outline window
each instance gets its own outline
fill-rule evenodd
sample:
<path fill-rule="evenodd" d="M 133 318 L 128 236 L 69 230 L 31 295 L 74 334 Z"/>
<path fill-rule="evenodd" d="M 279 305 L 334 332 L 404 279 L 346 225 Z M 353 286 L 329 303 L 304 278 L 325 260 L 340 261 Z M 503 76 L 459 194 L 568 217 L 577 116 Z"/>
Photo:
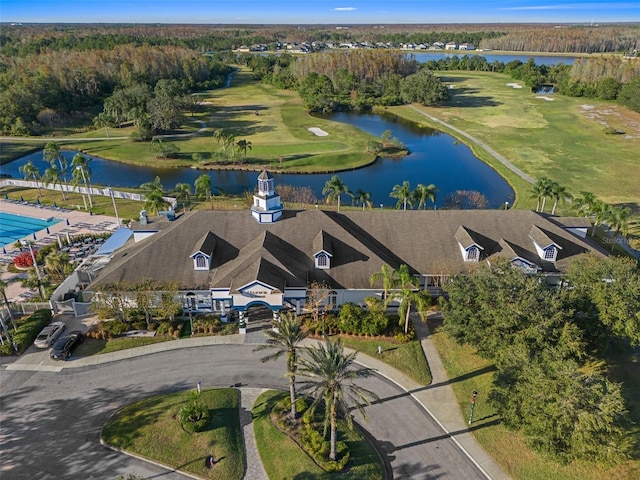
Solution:
<path fill-rule="evenodd" d="M 544 258 L 547 260 L 555 260 L 556 256 L 556 248 L 553 246 L 551 246 L 546 249 L 545 248 L 545 253 Z"/>
<path fill-rule="evenodd" d="M 337 292 L 335 291 L 330 291 L 327 298 L 327 309 L 330 310 L 335 310 L 337 307 Z"/>
<path fill-rule="evenodd" d="M 478 259 L 478 248 L 474 246 L 467 248 L 467 260 L 470 261 L 477 261 Z"/>
<path fill-rule="evenodd" d="M 199 255 L 195 257 L 196 261 L 196 268 L 208 268 L 207 261 L 204 255 Z"/>
<path fill-rule="evenodd" d="M 326 255 L 322 254 L 321 254 L 317 256 L 317 266 L 320 268 L 326 268 L 328 265 L 328 259 Z"/>

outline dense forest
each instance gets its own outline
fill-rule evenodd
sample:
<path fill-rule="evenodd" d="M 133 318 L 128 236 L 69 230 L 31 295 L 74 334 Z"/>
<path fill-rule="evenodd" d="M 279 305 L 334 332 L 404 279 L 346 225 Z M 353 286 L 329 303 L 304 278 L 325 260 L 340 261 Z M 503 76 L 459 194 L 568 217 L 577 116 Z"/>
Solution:
<path fill-rule="evenodd" d="M 74 124 L 87 124 L 96 118 L 101 125 L 115 120 L 109 112 L 143 127 L 142 137 L 146 138 L 156 130 L 171 128 L 179 119 L 175 113 L 164 119 L 145 117 L 156 112 L 189 107 L 184 95 L 195 90 L 221 86 L 230 70 L 229 63 L 237 61 L 251 66 L 256 78 L 283 88 L 298 89 L 309 110 L 362 109 L 377 105 L 393 105 L 405 102 L 436 103 L 447 99 L 448 93 L 432 72 L 439 70 L 478 70 L 508 73 L 535 89 L 539 84 L 554 83 L 562 94 L 616 100 L 639 112 L 640 61 L 618 57 L 595 57 L 577 61 L 573 67 L 550 68 L 529 63 L 487 63 L 483 57 L 473 56 L 417 64 L 412 57 L 394 48 L 402 43 L 467 41 L 481 47 L 528 51 L 593 52 L 633 51 L 638 49 L 640 27 L 635 25 L 573 26 L 533 25 L 360 25 L 356 26 L 300 25 L 237 26 L 185 25 L 44 25 L 3 25 L 0 34 L 0 133 L 17 135 L 39 134 L 47 129 Z M 381 47 L 293 57 L 285 55 L 275 58 L 238 56 L 232 51 L 240 45 L 263 44 L 275 49 L 276 42 L 329 42 L 358 41 Z M 122 100 L 136 91 L 144 91 L 145 104 Z M 175 105 L 167 105 L 167 86 L 181 98 Z M 127 113 L 110 109 L 108 105 L 130 105 L 134 103 L 136 107 Z M 165 100 L 151 103 L 159 91 Z M 155 90 L 160 80 L 173 82 Z"/>

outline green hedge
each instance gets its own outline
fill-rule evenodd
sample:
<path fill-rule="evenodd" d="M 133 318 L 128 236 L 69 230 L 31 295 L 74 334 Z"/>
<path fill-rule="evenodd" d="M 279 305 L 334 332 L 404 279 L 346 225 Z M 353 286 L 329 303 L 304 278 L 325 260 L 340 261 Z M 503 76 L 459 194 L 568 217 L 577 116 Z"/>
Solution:
<path fill-rule="evenodd" d="M 52 311 L 49 309 L 39 309 L 30 316 L 20 320 L 17 323 L 17 333 L 8 325 L 14 341 L 18 347 L 18 352 L 14 350 L 13 346 L 7 343 L 1 346 L 0 351 L 3 355 L 21 355 L 33 342 L 38 334 L 45 326 L 49 324 L 52 318 Z"/>

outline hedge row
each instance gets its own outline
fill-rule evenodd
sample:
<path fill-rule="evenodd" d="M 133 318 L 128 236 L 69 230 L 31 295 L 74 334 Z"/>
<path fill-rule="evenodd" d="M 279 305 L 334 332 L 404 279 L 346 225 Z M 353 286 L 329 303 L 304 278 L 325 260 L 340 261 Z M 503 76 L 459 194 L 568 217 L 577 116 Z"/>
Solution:
<path fill-rule="evenodd" d="M 12 328 L 8 326 L 11 332 L 14 341 L 19 349 L 16 353 L 13 346 L 7 343 L 1 346 L 0 351 L 3 355 L 20 355 L 32 344 L 40 331 L 49 324 L 52 318 L 52 311 L 49 309 L 41 309 L 36 311 L 30 316 L 20 320 L 17 323 L 17 332 L 14 332 Z"/>

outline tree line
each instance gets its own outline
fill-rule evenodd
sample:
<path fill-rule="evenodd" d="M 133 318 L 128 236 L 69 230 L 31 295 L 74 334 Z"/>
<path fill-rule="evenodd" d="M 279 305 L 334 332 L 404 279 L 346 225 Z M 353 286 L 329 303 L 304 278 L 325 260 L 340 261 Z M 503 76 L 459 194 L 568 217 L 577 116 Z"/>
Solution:
<path fill-rule="evenodd" d="M 159 47 L 124 45 L 111 50 L 73 51 L 54 51 L 22 58 L 3 56 L 0 72 L 0 131 L 5 134 L 26 135 L 40 133 L 43 128 L 67 125 L 76 117 L 84 117 L 77 112 L 99 104 L 117 88 L 124 88 L 143 83 L 153 89 L 160 80 L 176 79 L 183 91 L 190 91 L 197 88 L 213 88 L 223 85 L 229 72 L 228 66 L 207 56 L 195 55 L 191 50 L 174 46 Z"/>

